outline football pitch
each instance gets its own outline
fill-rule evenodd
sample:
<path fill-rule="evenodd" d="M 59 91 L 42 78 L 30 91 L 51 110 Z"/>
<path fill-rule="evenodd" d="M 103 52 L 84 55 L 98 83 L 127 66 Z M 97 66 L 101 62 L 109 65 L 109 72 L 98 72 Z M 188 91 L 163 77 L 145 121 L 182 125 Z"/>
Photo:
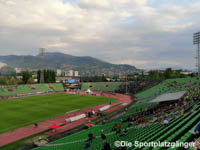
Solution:
<path fill-rule="evenodd" d="M 70 94 L 63 94 L 59 93 L 59 94 L 44 95 L 40 96 L 35 96 L 10 100 L 0 101 L 0 133 L 2 133 L 8 131 L 38 122 L 44 121 L 54 117 L 60 116 L 66 114 L 66 112 L 69 112 L 74 110 L 87 108 L 93 106 L 104 103 L 112 101 L 116 101 L 114 100 L 116 99 L 103 97 L 95 96 L 74 95 Z"/>

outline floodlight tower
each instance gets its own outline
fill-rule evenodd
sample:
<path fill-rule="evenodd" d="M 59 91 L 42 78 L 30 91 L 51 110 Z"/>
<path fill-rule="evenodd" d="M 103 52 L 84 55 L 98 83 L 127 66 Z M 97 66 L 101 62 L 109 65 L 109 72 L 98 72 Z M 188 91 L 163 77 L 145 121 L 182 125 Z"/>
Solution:
<path fill-rule="evenodd" d="M 40 70 L 41 68 L 40 77 L 40 83 L 44 83 L 44 69 L 43 71 L 44 67 L 43 69 L 44 62 L 44 58 L 45 48 L 40 48 L 39 57 L 40 55 Z"/>
<path fill-rule="evenodd" d="M 197 61 L 197 65 L 198 77 L 200 77 L 200 32 L 196 32 L 198 33 L 194 33 L 193 36 L 193 44 L 196 45 L 197 45 L 197 58 L 196 56 Z"/>

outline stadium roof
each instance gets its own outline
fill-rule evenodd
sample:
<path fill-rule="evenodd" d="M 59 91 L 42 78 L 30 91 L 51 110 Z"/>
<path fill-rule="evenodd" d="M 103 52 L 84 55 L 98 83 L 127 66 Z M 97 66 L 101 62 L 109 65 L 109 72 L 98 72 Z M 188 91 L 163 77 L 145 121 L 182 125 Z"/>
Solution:
<path fill-rule="evenodd" d="M 151 101 L 150 102 L 150 103 L 157 102 L 161 102 L 170 101 L 177 100 L 184 96 L 184 95 L 186 92 L 187 91 L 183 91 L 179 92 L 171 93 L 163 94 L 157 97 Z"/>

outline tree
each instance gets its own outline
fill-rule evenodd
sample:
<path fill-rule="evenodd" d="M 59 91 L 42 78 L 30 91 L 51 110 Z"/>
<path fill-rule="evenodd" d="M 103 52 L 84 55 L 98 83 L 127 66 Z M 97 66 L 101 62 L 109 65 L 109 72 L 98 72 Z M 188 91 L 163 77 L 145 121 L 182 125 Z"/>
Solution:
<path fill-rule="evenodd" d="M 56 81 L 56 72 L 52 70 L 43 70 L 44 76 L 44 82 L 47 83 L 55 83 Z M 41 72 L 42 71 L 38 70 L 37 75 L 38 83 L 40 83 L 40 76 Z"/>
<path fill-rule="evenodd" d="M 17 79 L 16 79 L 13 77 L 11 77 L 11 78 L 7 80 L 7 85 L 16 85 L 18 83 Z"/>
<path fill-rule="evenodd" d="M 27 83 L 29 84 L 33 84 L 34 82 L 34 77 L 33 79 L 32 77 L 28 79 Z"/>
<path fill-rule="evenodd" d="M 181 76 L 181 70 L 176 70 L 174 74 L 173 73 L 173 78 L 180 78 Z"/>
<path fill-rule="evenodd" d="M 107 76 L 103 74 L 101 80 L 102 82 L 106 82 L 107 81 L 106 77 Z"/>
<path fill-rule="evenodd" d="M 171 68 L 167 68 L 164 73 L 165 80 L 166 79 L 170 79 L 172 76 L 173 72 Z"/>
<path fill-rule="evenodd" d="M 96 74 L 93 79 L 93 82 L 99 82 L 100 80 L 100 79 Z"/>
<path fill-rule="evenodd" d="M 29 71 L 26 71 L 22 72 L 22 82 L 25 84 L 27 84 L 29 79 L 32 78 L 32 73 L 28 72 Z"/>
<path fill-rule="evenodd" d="M 0 85 L 6 85 L 7 83 L 8 77 L 0 77 Z"/>

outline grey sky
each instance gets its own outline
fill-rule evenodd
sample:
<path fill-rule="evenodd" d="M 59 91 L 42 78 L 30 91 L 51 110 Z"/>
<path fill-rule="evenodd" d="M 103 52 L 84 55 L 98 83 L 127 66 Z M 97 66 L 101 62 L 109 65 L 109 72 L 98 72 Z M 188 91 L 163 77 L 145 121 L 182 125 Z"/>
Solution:
<path fill-rule="evenodd" d="M 192 44 L 192 33 L 200 30 L 200 22 L 199 18 L 200 10 L 200 0 L 109 0 L 0 0 L 0 55 L 15 54 L 28 54 L 37 55 L 39 47 L 45 47 L 48 52 L 63 52 L 69 54 L 80 56 L 92 56 L 110 62 L 119 64 L 124 63 L 133 65 L 139 68 L 181 67 L 191 69 L 195 68 L 195 53 L 196 48 Z"/>

